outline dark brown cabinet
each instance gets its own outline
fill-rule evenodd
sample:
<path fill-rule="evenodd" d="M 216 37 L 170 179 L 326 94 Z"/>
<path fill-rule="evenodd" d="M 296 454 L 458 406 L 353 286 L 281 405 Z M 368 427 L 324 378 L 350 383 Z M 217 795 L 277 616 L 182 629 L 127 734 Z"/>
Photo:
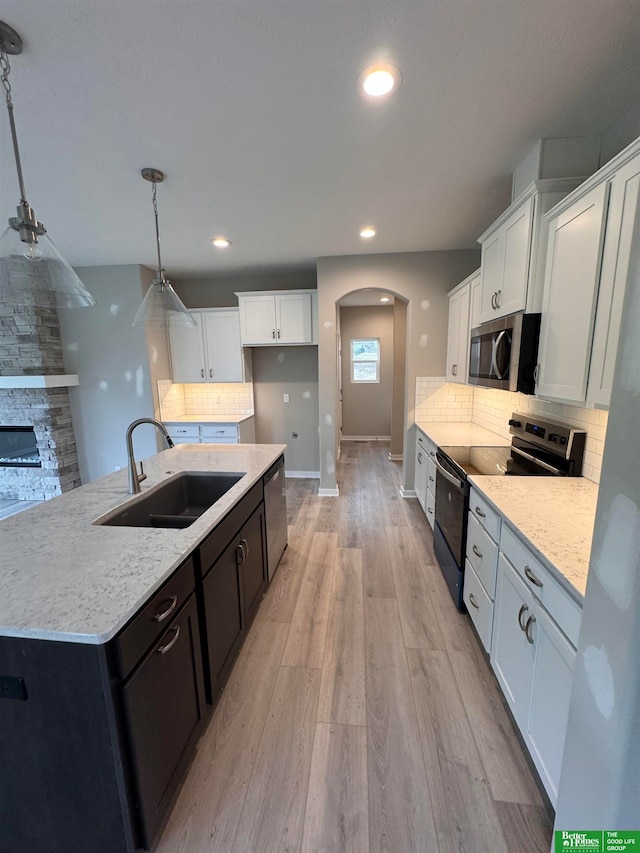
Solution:
<path fill-rule="evenodd" d="M 137 800 L 145 846 L 150 846 L 200 733 L 205 704 L 199 627 L 195 599 L 192 595 L 150 650 L 123 688 L 123 702 L 135 772 Z"/>
<path fill-rule="evenodd" d="M 257 611 L 266 582 L 266 561 L 265 556 L 266 546 L 264 505 L 261 505 L 243 527 L 240 533 L 241 557 L 241 568 L 246 628 L 250 625 Z"/>

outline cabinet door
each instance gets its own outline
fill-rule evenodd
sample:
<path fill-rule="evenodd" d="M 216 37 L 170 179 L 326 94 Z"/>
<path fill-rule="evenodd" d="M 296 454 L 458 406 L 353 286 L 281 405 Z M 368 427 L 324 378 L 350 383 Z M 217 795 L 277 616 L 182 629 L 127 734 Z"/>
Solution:
<path fill-rule="evenodd" d="M 202 312 L 191 312 L 197 323 L 197 327 L 186 327 L 177 323 L 169 325 L 169 335 L 173 382 L 178 383 L 206 382 L 206 360 L 202 325 L 203 324 Z"/>
<path fill-rule="evenodd" d="M 276 342 L 276 328 L 275 299 L 273 295 L 267 293 L 263 295 L 257 295 L 238 297 L 240 316 L 241 340 L 243 345 L 251 345 L 272 344 Z"/>
<path fill-rule="evenodd" d="M 123 688 L 123 700 L 134 765 L 138 807 L 141 818 L 146 849 L 150 849 L 152 842 L 199 736 L 204 712 L 204 689 L 201 664 L 201 651 L 195 597 L 192 596 Z"/>
<path fill-rule="evenodd" d="M 587 406 L 609 407 L 624 296 L 629 267 L 630 253 L 640 186 L 640 156 L 637 156 L 618 171 L 612 180 L 610 196 L 593 340 L 592 354 L 588 381 Z"/>
<path fill-rule="evenodd" d="M 461 325 L 462 291 L 458 291 L 449 298 L 448 336 L 447 341 L 447 350 L 446 379 L 450 382 L 456 382 L 461 381 L 458 377 L 460 367 L 459 360 Z"/>
<path fill-rule="evenodd" d="M 503 316 L 525 309 L 526 305 L 531 249 L 532 230 L 535 202 L 535 198 L 531 197 L 518 208 L 510 217 L 504 225 L 504 236 L 505 246 L 503 280 L 496 299 L 497 309 L 495 316 Z"/>
<path fill-rule="evenodd" d="M 470 286 L 470 320 L 469 324 L 470 330 L 476 328 L 482 321 L 482 277 L 480 271 L 471 281 Z M 468 362 L 467 369 L 468 371 Z"/>
<path fill-rule="evenodd" d="M 481 275 L 482 281 L 481 318 L 482 322 L 487 322 L 499 315 L 495 303 L 495 298 L 502 285 L 504 273 L 504 256 L 505 248 L 504 231 L 500 228 L 482 247 Z"/>
<path fill-rule="evenodd" d="M 529 629 L 535 643 L 535 658 L 528 724 L 525 737 L 535 764 L 554 807 L 556 803 L 568 717 L 576 651 L 555 623 L 542 607 L 537 607 L 535 613 L 536 623 Z"/>
<path fill-rule="evenodd" d="M 575 403 L 585 403 L 588 374 L 607 208 L 609 184 L 605 183 L 596 187 L 569 207 L 550 222 L 548 251 L 543 300 L 539 355 L 539 371 L 536 392 L 540 396 Z"/>
<path fill-rule="evenodd" d="M 243 382 L 243 360 L 240 339 L 240 323 L 238 311 L 230 311 L 203 312 L 203 328 L 206 348 L 207 362 L 207 380 L 213 382 Z"/>
<path fill-rule="evenodd" d="M 265 557 L 266 547 L 264 507 L 262 504 L 242 528 L 239 535 L 242 554 L 241 561 L 241 569 L 246 628 L 250 624 L 260 603 L 260 597 L 266 583 L 266 561 Z"/>
<path fill-rule="evenodd" d="M 529 590 L 518 574 L 501 553 L 499 559 L 493 630 L 491 646 L 491 663 L 504 695 L 518 725 L 522 730 L 526 729 L 534 661 L 534 647 L 528 638 L 524 628 L 529 617 L 533 615 L 533 598 Z"/>
<path fill-rule="evenodd" d="M 312 343 L 311 304 L 311 294 L 305 293 L 303 294 L 283 294 L 275 296 L 276 320 L 276 336 L 277 342 L 289 344 L 296 343 Z"/>
<path fill-rule="evenodd" d="M 458 351 L 456 361 L 455 381 L 459 383 L 467 383 L 470 344 L 469 329 L 470 305 L 470 284 L 459 293 L 460 309 L 460 321 L 458 333 Z"/>
<path fill-rule="evenodd" d="M 423 509 L 426 511 L 426 498 L 428 470 L 428 441 L 425 435 L 417 429 L 416 434 L 415 473 L 415 486 L 416 494 Z"/>
<path fill-rule="evenodd" d="M 224 551 L 203 580 L 203 594 L 207 641 L 208 665 L 211 690 L 210 700 L 214 701 L 216 696 L 223 687 L 243 638 L 243 625 L 241 591 L 241 582 L 239 570 L 241 552 L 237 537 Z"/>

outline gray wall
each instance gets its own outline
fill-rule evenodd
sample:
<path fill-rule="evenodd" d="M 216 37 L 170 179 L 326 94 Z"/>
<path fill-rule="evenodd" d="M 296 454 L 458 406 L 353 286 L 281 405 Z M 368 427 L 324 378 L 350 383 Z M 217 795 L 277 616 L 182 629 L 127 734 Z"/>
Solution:
<path fill-rule="evenodd" d="M 338 439 L 336 424 L 338 407 L 336 373 L 336 303 L 350 292 L 361 289 L 377 289 L 390 292 L 408 302 L 407 325 L 407 363 L 405 393 L 405 442 L 413 437 L 415 386 L 416 376 L 443 376 L 445 372 L 448 314 L 448 291 L 480 266 L 480 251 L 470 250 L 331 257 L 318 259 L 319 337 L 319 396 L 320 418 L 321 488 L 327 494 L 336 489 L 335 468 Z M 406 489 L 413 489 L 413 463 L 405 453 L 403 465 L 403 484 Z"/>
<path fill-rule="evenodd" d="M 286 471 L 319 472 L 318 399 L 318 354 L 316 346 L 294 346 L 290 347 L 269 347 L 253 348 L 253 366 L 256 443 L 280 443 L 288 445 L 285 457 Z M 289 403 L 282 402 L 284 393 L 289 393 Z M 292 432 L 298 432 L 298 439 L 292 438 Z"/>
<path fill-rule="evenodd" d="M 611 159 L 633 141 L 640 136 L 640 102 L 635 104 L 617 121 L 602 134 L 600 162 L 602 166 Z"/>
<path fill-rule="evenodd" d="M 340 307 L 340 324 L 342 347 L 342 437 L 361 436 L 390 437 L 393 382 L 393 306 Z M 380 382 L 360 384 L 351 382 L 351 338 L 380 338 Z"/>
<path fill-rule="evenodd" d="M 403 455 L 405 398 L 406 341 L 407 317 L 407 304 L 396 298 L 393 308 L 394 312 L 394 333 L 393 386 L 390 454 L 394 457 L 399 457 Z"/>
<path fill-rule="evenodd" d="M 279 272 L 256 273 L 249 275 L 221 276 L 173 281 L 174 288 L 186 305 L 191 308 L 224 307 L 238 307 L 238 301 L 234 292 L 268 290 L 316 289 L 316 273 L 314 269 Z"/>
<path fill-rule="evenodd" d="M 144 289 L 150 278 L 148 270 L 137 265 L 77 268 L 77 273 L 96 299 L 96 306 L 60 312 L 61 332 L 66 371 L 79 374 L 80 386 L 70 389 L 71 408 L 82 481 L 86 483 L 127 464 L 125 434 L 128 424 L 138 417 L 154 417 L 154 403 L 147 336 L 144 329 L 133 328 L 131 324 L 142 299 Z M 150 335 L 156 354 L 153 370 L 155 378 L 169 378 L 166 336 L 163 332 Z M 154 428 L 147 426 L 138 428 L 135 438 L 135 452 L 139 460 L 157 452 L 158 445 Z"/>

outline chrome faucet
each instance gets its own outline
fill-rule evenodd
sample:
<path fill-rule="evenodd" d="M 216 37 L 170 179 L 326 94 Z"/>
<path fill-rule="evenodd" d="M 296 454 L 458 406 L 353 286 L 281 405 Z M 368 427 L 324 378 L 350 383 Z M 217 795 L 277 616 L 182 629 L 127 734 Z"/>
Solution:
<path fill-rule="evenodd" d="M 133 443 L 132 438 L 134 429 L 141 424 L 147 423 L 153 425 L 163 433 L 168 448 L 174 448 L 174 443 L 168 434 L 166 429 L 162 424 L 155 420 L 150 418 L 140 418 L 129 425 L 126 434 L 126 442 L 128 458 L 128 490 L 129 494 L 137 494 L 141 492 L 140 484 L 147 476 L 144 472 L 142 462 L 140 464 L 140 473 L 138 473 L 133 451 Z"/>

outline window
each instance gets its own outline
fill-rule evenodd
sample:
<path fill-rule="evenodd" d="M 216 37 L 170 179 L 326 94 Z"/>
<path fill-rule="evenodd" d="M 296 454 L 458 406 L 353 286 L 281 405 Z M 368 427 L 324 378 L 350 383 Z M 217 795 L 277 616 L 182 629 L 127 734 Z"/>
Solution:
<path fill-rule="evenodd" d="M 351 339 L 351 381 L 354 383 L 378 383 L 380 380 L 379 374 L 380 360 L 380 341 L 377 337 L 367 339 Z"/>

